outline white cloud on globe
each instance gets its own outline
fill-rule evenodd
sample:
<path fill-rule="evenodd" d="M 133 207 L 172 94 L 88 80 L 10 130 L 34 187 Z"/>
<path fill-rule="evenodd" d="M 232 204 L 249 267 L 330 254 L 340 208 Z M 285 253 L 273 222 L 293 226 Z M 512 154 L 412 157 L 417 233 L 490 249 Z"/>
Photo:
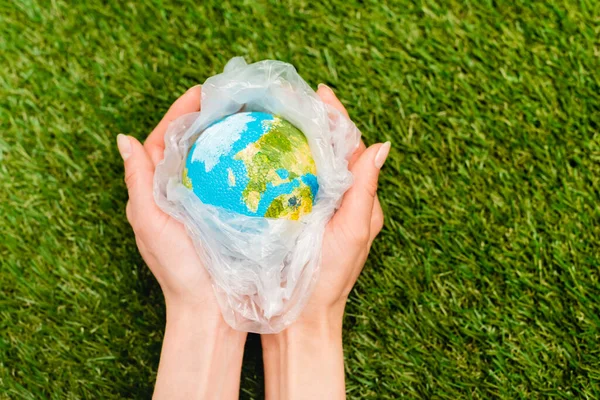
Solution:
<path fill-rule="evenodd" d="M 191 160 L 193 162 L 203 162 L 205 165 L 205 172 L 210 172 L 218 162 L 220 157 L 229 153 L 232 149 L 233 145 L 241 136 L 241 135 L 247 128 L 248 123 L 255 121 L 254 117 L 246 113 L 234 114 L 210 126 L 202 133 L 197 142 Z"/>

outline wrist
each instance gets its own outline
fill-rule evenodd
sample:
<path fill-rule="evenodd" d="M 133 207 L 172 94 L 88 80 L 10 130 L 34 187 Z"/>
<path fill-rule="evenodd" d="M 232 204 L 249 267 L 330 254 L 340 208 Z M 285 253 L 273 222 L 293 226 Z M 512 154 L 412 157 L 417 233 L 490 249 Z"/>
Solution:
<path fill-rule="evenodd" d="M 265 386 L 266 398 L 293 399 L 316 398 L 341 399 L 345 397 L 343 348 L 342 343 L 342 319 L 340 313 L 322 310 L 324 312 L 307 314 L 283 331 L 277 334 L 267 334 L 261 335 L 265 376 Z"/>
<path fill-rule="evenodd" d="M 225 321 L 215 298 L 209 301 L 205 300 L 191 299 L 187 297 L 168 295 L 165 292 L 166 316 L 167 325 L 176 323 L 179 324 L 193 325 L 197 328 L 201 328 L 206 332 L 210 331 L 221 332 L 233 330 Z"/>
<path fill-rule="evenodd" d="M 236 331 L 227 325 L 219 313 L 215 316 L 206 314 L 205 310 L 201 307 L 177 304 L 167 302 L 167 320 L 154 398 L 159 399 L 236 398 L 239 393 L 239 383 L 246 333 Z"/>
<path fill-rule="evenodd" d="M 167 306 L 166 327 L 166 333 L 178 338 L 184 342 L 189 344 L 194 348 L 190 350 L 203 352 L 206 357 L 218 356 L 221 351 L 231 355 L 236 354 L 243 354 L 247 333 L 234 330 L 224 320 L 220 312 L 214 313 L 207 312 L 201 307 L 187 306 Z"/>
<path fill-rule="evenodd" d="M 220 331 L 228 328 L 231 329 L 224 320 L 219 310 L 213 310 L 208 307 L 200 305 L 177 302 L 166 300 L 166 322 L 168 326 L 173 325 L 193 325 L 206 331 Z"/>
<path fill-rule="evenodd" d="M 304 315 L 283 331 L 276 334 L 266 334 L 261 336 L 263 347 L 267 351 L 274 347 L 280 349 L 298 344 L 300 345 L 307 344 L 312 347 L 319 346 L 326 346 L 331 343 L 341 342 L 342 334 L 342 322 L 343 314 L 329 310 L 323 310 L 318 313 L 312 312 L 310 314 Z"/>

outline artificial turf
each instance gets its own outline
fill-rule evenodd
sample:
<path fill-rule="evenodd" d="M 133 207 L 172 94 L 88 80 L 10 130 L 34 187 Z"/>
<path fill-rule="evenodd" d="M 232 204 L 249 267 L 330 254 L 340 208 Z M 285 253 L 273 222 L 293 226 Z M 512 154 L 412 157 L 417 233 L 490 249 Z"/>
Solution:
<path fill-rule="evenodd" d="M 505 0 L 268 2 L 239 1 L 16 1 L 0 2 L 0 399 L 77 399 L 150 398 L 157 368 L 165 316 L 161 291 L 139 257 L 124 211 L 126 199 L 122 164 L 114 142 L 120 131 L 144 139 L 178 94 L 218 72 L 233 55 L 249 60 L 278 59 L 291 62 L 312 87 L 323 81 L 335 89 L 369 143 L 391 140 L 393 149 L 381 176 L 379 192 L 387 223 L 348 302 L 344 340 L 349 398 L 475 398 L 599 398 L 600 390 L 600 1 L 509 1 Z M 250 337 L 242 380 L 242 399 L 263 397 L 259 338 Z"/>

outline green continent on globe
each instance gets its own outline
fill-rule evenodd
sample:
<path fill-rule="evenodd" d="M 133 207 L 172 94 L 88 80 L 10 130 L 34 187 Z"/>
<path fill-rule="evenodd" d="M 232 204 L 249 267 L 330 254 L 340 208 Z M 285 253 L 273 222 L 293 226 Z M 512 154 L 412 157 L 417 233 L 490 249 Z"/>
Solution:
<path fill-rule="evenodd" d="M 295 220 L 299 219 L 300 216 L 309 213 L 312 209 L 312 197 L 310 188 L 307 185 L 303 184 L 300 186 L 293 189 L 291 193 L 281 195 L 274 199 L 268 209 L 265 215 L 266 217 L 275 218 L 287 218 Z"/>
<path fill-rule="evenodd" d="M 254 212 L 258 209 L 259 203 L 269 184 L 276 186 L 293 181 L 309 174 L 316 175 L 316 167 L 306 138 L 303 133 L 287 121 L 276 116 L 271 120 L 264 121 L 266 133 L 259 139 L 236 154 L 234 159 L 243 161 L 248 173 L 249 182 L 242 194 L 244 200 L 248 208 Z M 265 217 L 276 218 L 298 219 L 312 210 L 313 199 L 311 188 L 301 179 L 299 185 L 289 193 L 281 194 L 272 201 L 266 212 Z M 274 170 L 273 165 L 279 165 L 283 172 Z"/>
<path fill-rule="evenodd" d="M 191 190 L 192 188 L 193 190 L 193 185 L 191 180 L 188 175 L 188 169 L 186 168 L 184 168 L 182 176 L 182 182 L 185 187 Z"/>

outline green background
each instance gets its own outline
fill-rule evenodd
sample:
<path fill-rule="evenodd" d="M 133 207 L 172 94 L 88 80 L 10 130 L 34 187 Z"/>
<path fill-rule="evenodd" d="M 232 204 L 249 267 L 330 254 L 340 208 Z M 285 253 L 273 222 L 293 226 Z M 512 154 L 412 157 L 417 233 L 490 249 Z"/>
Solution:
<path fill-rule="evenodd" d="M 57 0 L 0 2 L 0 399 L 150 398 L 158 362 L 165 315 L 159 287 L 142 262 L 124 212 L 126 190 L 114 136 L 122 132 L 144 139 L 174 99 L 190 87 L 221 71 L 228 59 L 240 55 L 251 61 L 271 58 L 292 62 L 311 86 L 326 82 L 338 93 L 369 144 L 389 140 L 394 146 L 380 179 L 380 195 L 387 223 L 348 302 L 344 339 L 348 393 L 350 398 L 598 398 L 600 394 L 600 1 L 414 1 L 238 2 L 222 1 L 66 2 Z M 258 336 L 249 338 L 242 384 L 242 398 L 262 398 L 262 374 Z"/>

